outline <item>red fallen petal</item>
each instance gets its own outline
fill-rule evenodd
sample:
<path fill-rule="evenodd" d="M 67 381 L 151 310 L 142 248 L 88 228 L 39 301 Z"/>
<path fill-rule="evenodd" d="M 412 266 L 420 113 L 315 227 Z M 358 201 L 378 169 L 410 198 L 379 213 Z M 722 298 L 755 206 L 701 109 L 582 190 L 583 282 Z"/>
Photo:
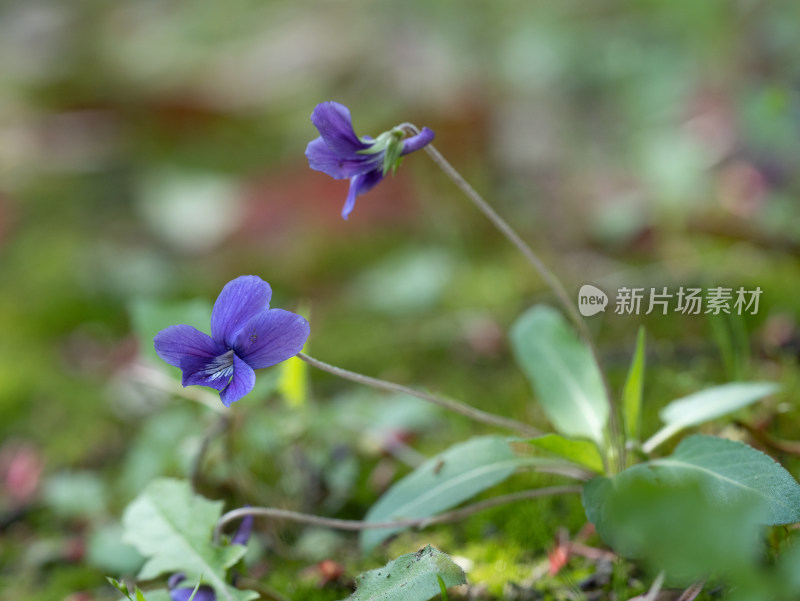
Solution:
<path fill-rule="evenodd" d="M 567 545 L 558 545 L 557 547 L 548 553 L 549 568 L 548 572 L 550 576 L 556 575 L 566 564 L 569 558 L 569 549 Z"/>
<path fill-rule="evenodd" d="M 6 470 L 2 477 L 3 487 L 11 499 L 18 504 L 24 504 L 30 501 L 39 486 L 41 476 L 44 466 L 44 462 L 39 452 L 32 446 L 25 444 L 16 444 L 12 446 L 6 446 L 2 452 L 5 457 Z"/>

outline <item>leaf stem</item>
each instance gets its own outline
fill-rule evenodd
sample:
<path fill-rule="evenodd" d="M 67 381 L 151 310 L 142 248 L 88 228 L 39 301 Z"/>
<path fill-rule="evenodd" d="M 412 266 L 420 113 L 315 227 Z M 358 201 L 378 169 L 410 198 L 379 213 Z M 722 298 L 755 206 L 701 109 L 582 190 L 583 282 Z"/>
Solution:
<path fill-rule="evenodd" d="M 298 353 L 297 357 L 314 367 L 345 379 L 384 391 L 404 394 L 416 397 L 472 419 L 481 422 L 494 426 L 513 430 L 525 436 L 533 437 L 541 435 L 540 431 L 519 421 L 489 413 L 463 403 L 404 386 L 399 384 L 367 376 L 331 365 L 302 353 Z"/>
<path fill-rule="evenodd" d="M 413 518 L 382 522 L 371 522 L 330 518 L 271 507 L 244 507 L 227 512 L 218 521 L 214 529 L 213 540 L 218 545 L 223 528 L 232 521 L 249 516 L 288 520 L 313 525 L 351 531 L 356 531 L 402 527 L 413 527 L 424 528 L 430 525 L 453 522 L 490 508 L 514 502 L 551 495 L 580 493 L 583 487 L 576 485 L 564 485 L 522 491 L 499 496 L 471 504 L 455 510 L 424 518 Z"/>

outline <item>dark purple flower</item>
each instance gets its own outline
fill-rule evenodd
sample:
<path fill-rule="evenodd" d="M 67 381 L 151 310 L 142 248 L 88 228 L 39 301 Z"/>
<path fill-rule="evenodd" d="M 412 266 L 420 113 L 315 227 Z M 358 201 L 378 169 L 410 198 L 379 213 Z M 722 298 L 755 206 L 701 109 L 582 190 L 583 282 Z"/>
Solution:
<path fill-rule="evenodd" d="M 211 315 L 211 337 L 188 325 L 173 325 L 159 332 L 154 339 L 155 350 L 165 362 L 182 369 L 182 386 L 197 385 L 209 386 L 219 391 L 223 404 L 228 407 L 251 391 L 255 382 L 254 370 L 277 364 L 299 353 L 302 349 L 310 333 L 309 325 L 303 317 L 282 309 L 269 309 L 271 290 L 270 285 L 257 276 L 241 276 L 226 284 L 216 301 Z"/>
<path fill-rule="evenodd" d="M 172 601 L 189 601 L 190 597 L 194 601 L 216 601 L 216 595 L 214 589 L 207 585 L 199 585 L 195 594 L 195 587 L 178 587 L 178 585 L 186 579 L 184 573 L 176 573 L 171 576 L 168 581 L 168 586 L 170 590 L 170 597 Z M 194 592 L 194 597 L 191 596 Z"/>
<path fill-rule="evenodd" d="M 378 184 L 390 170 L 394 170 L 399 164 L 401 157 L 424 147 L 434 139 L 434 132 L 426 127 L 417 134 L 406 139 L 403 127 L 397 127 L 380 135 L 375 139 L 366 136 L 359 138 L 354 131 L 349 110 L 341 104 L 330 101 L 316 105 L 310 119 L 321 135 L 309 143 L 305 152 L 311 168 L 325 173 L 336 179 L 350 179 L 349 192 L 341 215 L 346 220 L 353 209 L 356 197 L 368 191 Z"/>

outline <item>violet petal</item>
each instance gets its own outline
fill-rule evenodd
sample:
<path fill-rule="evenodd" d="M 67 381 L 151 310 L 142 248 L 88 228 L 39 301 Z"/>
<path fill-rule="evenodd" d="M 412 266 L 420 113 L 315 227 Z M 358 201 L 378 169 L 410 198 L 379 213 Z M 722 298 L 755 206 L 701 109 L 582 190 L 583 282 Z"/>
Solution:
<path fill-rule="evenodd" d="M 214 340 L 225 343 L 229 347 L 233 347 L 232 343 L 237 331 L 255 315 L 268 309 L 271 296 L 271 289 L 268 283 L 263 281 L 259 276 L 239 276 L 224 286 L 214 305 L 211 320 L 211 332 Z"/>
<path fill-rule="evenodd" d="M 402 155 L 406 155 L 412 152 L 414 152 L 422 148 L 428 144 L 434 139 L 435 135 L 433 131 L 427 127 L 423 127 L 419 134 L 403 139 L 402 143 L 403 145 Z"/>
<path fill-rule="evenodd" d="M 358 158 L 352 159 L 342 157 L 332 150 L 322 138 L 318 137 L 307 145 L 305 154 L 312 169 L 323 172 L 335 179 L 346 179 L 373 169 L 382 163 L 382 154 L 380 153 L 358 155 Z"/>
<path fill-rule="evenodd" d="M 340 103 L 329 101 L 317 105 L 311 115 L 311 120 L 328 146 L 337 154 L 343 158 L 358 159 L 358 152 L 371 146 L 360 140 L 353 130 L 351 117 L 348 109 Z"/>
<path fill-rule="evenodd" d="M 180 366 L 183 372 L 182 386 L 198 385 L 207 386 L 221 391 L 227 387 L 234 373 L 234 352 L 230 350 L 224 351 L 217 355 L 203 357 L 197 356 L 185 356 L 182 360 Z"/>
<path fill-rule="evenodd" d="M 214 589 L 207 585 L 200 585 L 192 598 L 195 587 L 184 587 L 172 589 L 170 592 L 170 597 L 172 601 L 189 601 L 190 597 L 194 601 L 216 601 L 216 595 Z"/>
<path fill-rule="evenodd" d="M 224 405 L 228 408 L 234 402 L 242 398 L 252 390 L 255 384 L 256 377 L 252 367 L 234 353 L 233 358 L 233 376 L 227 387 L 220 392 L 220 397 Z"/>
<path fill-rule="evenodd" d="M 279 309 L 271 309 L 252 318 L 238 333 L 234 345 L 237 355 L 245 361 L 254 369 L 258 369 L 274 365 L 295 355 L 301 351 L 310 333 L 310 326 L 304 318 L 291 312 Z"/>
<path fill-rule="evenodd" d="M 220 354 L 224 349 L 208 335 L 191 326 L 182 324 L 183 325 L 174 325 L 160 331 L 154 338 L 154 346 L 159 357 L 169 364 L 180 368 L 183 357 L 190 356 L 208 358 Z"/>
<path fill-rule="evenodd" d="M 348 195 L 344 206 L 342 210 L 342 216 L 346 221 L 354 208 L 356 197 L 370 190 L 382 180 L 384 176 L 381 168 L 377 168 L 367 173 L 351 177 Z"/>

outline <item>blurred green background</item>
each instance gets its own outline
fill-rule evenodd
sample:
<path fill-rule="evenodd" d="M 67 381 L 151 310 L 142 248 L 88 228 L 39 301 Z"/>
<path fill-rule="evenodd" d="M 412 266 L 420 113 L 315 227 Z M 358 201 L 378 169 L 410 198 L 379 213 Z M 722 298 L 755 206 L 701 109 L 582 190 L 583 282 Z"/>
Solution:
<path fill-rule="evenodd" d="M 571 296 L 586 282 L 610 293 L 626 287 L 762 287 L 759 312 L 749 316 L 617 315 L 610 309 L 589 320 L 614 387 L 621 383 L 640 324 L 648 330 L 645 432 L 655 428 L 657 406 L 702 386 L 735 378 L 783 381 L 785 393 L 746 417 L 763 436 L 796 439 L 800 288 L 800 48 L 797 38 L 800 4 L 757 0 L 505 2 L 418 0 L 377 2 L 20 0 L 0 3 L 0 520 L 0 599 L 114 599 L 102 576 L 134 572 L 136 561 L 115 543 L 115 521 L 143 483 L 158 475 L 184 475 L 214 413 L 148 386 L 133 370 L 152 343 L 137 334 L 136 316 L 145 308 L 215 298 L 226 282 L 241 274 L 258 274 L 274 288 L 273 306 L 303 311 L 313 324 L 308 353 L 345 368 L 430 389 L 537 424 L 542 418 L 509 354 L 505 333 L 517 314 L 535 302 L 554 302 L 540 280 L 423 153 L 407 157 L 399 173 L 359 200 L 348 223 L 339 217 L 348 184 L 310 170 L 302 152 L 316 133 L 308 118 L 316 103 L 333 99 L 350 107 L 358 135 L 374 135 L 406 120 L 436 131 L 436 146 L 558 272 Z M 387 429 L 427 454 L 483 429 L 313 373 L 309 397 L 300 408 L 271 393 L 277 374 L 264 371 L 261 391 L 235 405 L 234 434 L 209 446 L 203 490 L 213 497 L 360 517 L 382 488 L 374 484 Z M 506 532 L 531 554 L 541 554 L 559 524 L 581 525 L 580 507 L 554 508 L 548 523 Z M 271 525 L 262 547 L 299 563 L 284 573 L 289 583 L 307 562 L 298 530 Z M 477 540 L 466 531 L 454 538 L 452 553 Z M 326 481 L 317 499 L 307 473 Z M 792 468 L 792 453 L 777 456 Z"/>

